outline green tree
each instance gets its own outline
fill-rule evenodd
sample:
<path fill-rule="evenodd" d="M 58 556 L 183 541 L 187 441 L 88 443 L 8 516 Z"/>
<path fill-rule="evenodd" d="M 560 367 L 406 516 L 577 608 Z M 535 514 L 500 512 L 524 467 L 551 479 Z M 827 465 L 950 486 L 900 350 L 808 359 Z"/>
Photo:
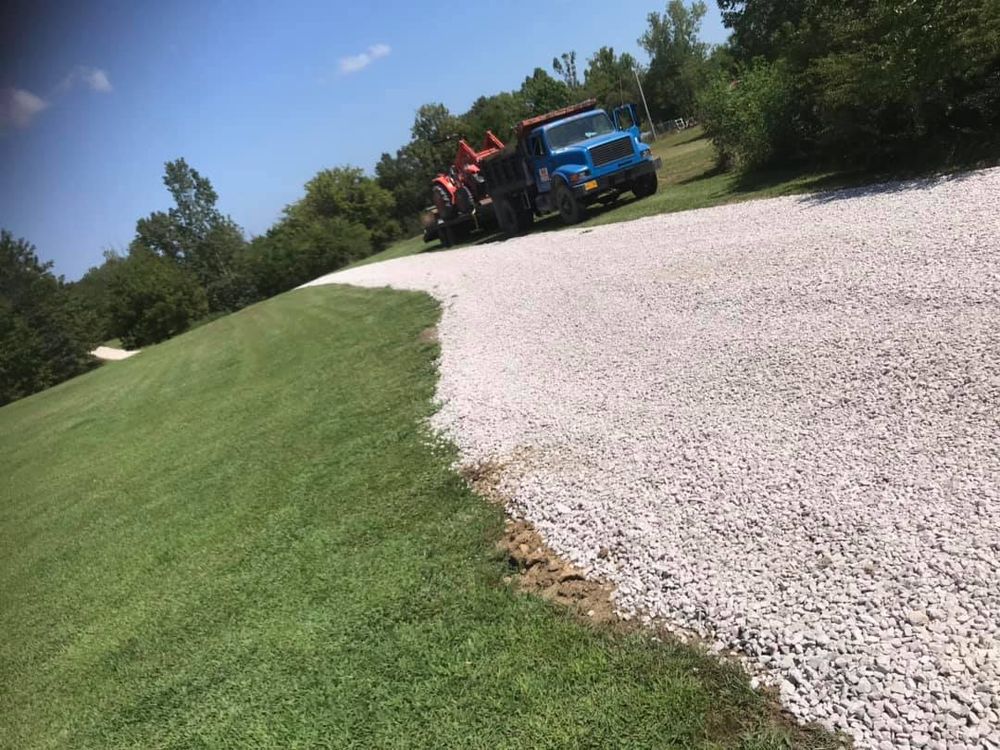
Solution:
<path fill-rule="evenodd" d="M 651 12 L 647 17 L 648 27 L 638 41 L 651 59 L 643 81 L 648 104 L 654 118 L 661 119 L 690 116 L 695 113 L 698 92 L 707 82 L 706 60 L 709 47 L 699 39 L 701 23 L 707 10 L 705 3 L 700 0 L 691 3 L 690 8 L 681 0 L 670 0 L 664 13 Z"/>
<path fill-rule="evenodd" d="M 399 227 L 393 217 L 395 201 L 391 192 L 379 186 L 376 180 L 364 174 L 363 170 L 356 167 L 344 166 L 325 170 L 316 174 L 305 186 L 305 197 L 286 208 L 286 215 L 302 225 L 314 221 L 338 218 L 350 223 L 358 224 L 368 230 L 373 247 L 380 249 L 399 235 Z"/>
<path fill-rule="evenodd" d="M 89 313 L 69 294 L 64 281 L 51 273 L 52 264 L 40 262 L 34 247 L 23 239 L 15 240 L 10 232 L 0 229 L 0 405 L 41 390 L 83 372 L 96 363 L 89 352 L 99 342 L 93 338 L 94 323 Z"/>
<path fill-rule="evenodd" d="M 236 309 L 247 293 L 234 270 L 235 258 L 245 243 L 240 227 L 217 209 L 218 196 L 208 179 L 180 158 L 166 163 L 163 181 L 175 203 L 167 212 L 158 211 L 138 221 L 133 245 L 178 263 L 193 273 L 208 294 L 211 309 L 216 311 Z"/>
<path fill-rule="evenodd" d="M 433 103 L 421 106 L 417 111 L 411 131 L 411 141 L 398 150 L 395 156 L 383 154 L 375 169 L 377 184 L 392 193 L 396 204 L 396 218 L 410 230 L 416 231 L 419 226 L 419 212 L 430 203 L 430 183 L 434 176 L 453 162 L 456 148 L 455 137 L 466 133 L 466 125 L 462 119 L 452 114 L 443 104 Z"/>
<path fill-rule="evenodd" d="M 399 148 L 394 155 L 383 153 L 375 168 L 376 179 L 380 187 L 387 190 L 393 195 L 395 208 L 394 217 L 405 232 L 415 233 L 420 227 L 418 214 L 430 201 L 428 194 L 429 186 L 424 179 L 425 169 L 415 153 L 411 143 Z"/>
<path fill-rule="evenodd" d="M 1000 0 L 868 0 L 861 2 L 800 3 L 787 0 L 720 0 L 724 21 L 733 31 L 732 54 L 742 66 L 734 78 L 759 69 L 756 58 L 778 65 L 791 80 L 789 115 L 795 120 L 796 143 L 770 149 L 776 162 L 802 156 L 810 160 L 855 165 L 897 165 L 923 154 L 924 163 L 962 158 L 963 151 L 982 158 L 1000 153 Z"/>
<path fill-rule="evenodd" d="M 250 243 L 246 257 L 248 269 L 261 296 L 268 297 L 288 290 L 371 254 L 372 249 L 369 231 L 361 224 L 348 221 L 342 217 L 322 217 L 303 222 L 286 216 L 268 231 L 266 235 L 256 238 Z"/>
<path fill-rule="evenodd" d="M 585 88 L 589 94 L 598 100 L 602 107 L 609 110 L 628 102 L 638 102 L 640 98 L 635 77 L 637 62 L 628 52 L 618 56 L 612 47 L 601 47 L 588 61 L 588 66 L 584 74 Z"/>
<path fill-rule="evenodd" d="M 111 293 L 111 316 L 116 334 L 127 348 L 139 347 L 163 341 L 188 329 L 192 323 L 206 316 L 209 311 L 208 299 L 195 274 L 171 259 L 160 256 L 139 244 L 134 244 L 128 257 L 122 262 L 115 265 L 110 285 Z"/>
<path fill-rule="evenodd" d="M 502 92 L 495 95 L 481 97 L 475 101 L 468 111 L 462 118 L 464 125 L 464 134 L 474 148 L 478 148 L 487 130 L 491 131 L 505 142 L 512 139 L 514 126 L 521 120 L 530 115 L 526 101 L 519 92 Z"/>
<path fill-rule="evenodd" d="M 793 39 L 797 35 L 804 16 L 815 3 L 801 0 L 717 0 L 724 25 L 732 31 L 731 43 L 737 59 L 747 63 L 759 57 L 772 61 L 787 54 Z M 830 4 L 838 11 L 845 8 L 843 1 Z"/>
<path fill-rule="evenodd" d="M 911 152 L 915 145 L 958 140 L 963 136 L 988 137 L 1000 120 L 1000 3 L 995 0 L 954 0 L 945 4 L 931 0 L 878 0 L 862 7 L 848 6 L 835 15 L 830 8 L 819 10 L 809 18 L 815 26 L 824 29 L 827 46 L 811 58 L 803 76 L 811 83 L 816 116 L 818 149 L 826 153 L 847 155 L 852 162 L 894 160 Z"/>
<path fill-rule="evenodd" d="M 576 51 L 570 51 L 553 58 L 552 65 L 554 71 L 560 76 L 567 87 L 571 90 L 579 89 L 581 85 L 577 70 Z"/>
<path fill-rule="evenodd" d="M 104 261 L 101 265 L 90 268 L 78 281 L 69 283 L 67 289 L 70 295 L 81 308 L 89 311 L 93 321 L 92 339 L 98 342 L 105 341 L 115 336 L 111 312 L 111 299 L 112 295 L 110 285 L 117 265 L 125 260 L 125 256 L 113 250 L 106 250 L 103 255 Z"/>
<path fill-rule="evenodd" d="M 532 74 L 524 79 L 518 92 L 524 103 L 526 111 L 526 116 L 535 116 L 573 104 L 574 98 L 573 90 L 564 82 L 555 79 L 541 68 L 535 68 Z"/>

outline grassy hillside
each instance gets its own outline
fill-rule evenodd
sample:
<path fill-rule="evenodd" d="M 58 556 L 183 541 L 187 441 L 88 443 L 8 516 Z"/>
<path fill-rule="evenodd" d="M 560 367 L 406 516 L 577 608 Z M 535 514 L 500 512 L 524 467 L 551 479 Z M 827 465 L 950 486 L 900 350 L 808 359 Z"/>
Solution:
<path fill-rule="evenodd" d="M 828 741 L 779 728 L 741 674 L 687 648 L 589 627 L 503 583 L 507 564 L 491 551 L 502 522 L 500 510 L 475 497 L 448 467 L 454 455 L 446 445 L 432 448 L 422 425 L 432 410 L 436 348 L 419 334 L 436 321 L 437 305 L 423 295 L 326 287 L 285 294 L 0 410 L 0 746 L 11 748 L 486 747 L 768 748 Z"/>
<path fill-rule="evenodd" d="M 652 146 L 654 153 L 662 159 L 663 167 L 659 174 L 659 192 L 649 198 L 638 200 L 630 193 L 625 194 L 612 206 L 593 206 L 588 211 L 588 219 L 580 225 L 584 227 L 629 220 L 664 213 L 700 208 L 743 200 L 804 193 L 841 187 L 863 181 L 866 176 L 831 173 L 804 173 L 800 171 L 772 171 L 745 176 L 717 169 L 715 149 L 699 127 L 661 137 Z M 365 264 L 421 252 L 441 249 L 437 242 L 423 243 L 419 236 L 398 242 L 360 263 Z M 552 214 L 536 221 L 532 231 L 551 231 L 566 228 L 557 215 Z M 498 234 L 474 237 L 469 244 L 502 240 Z"/>

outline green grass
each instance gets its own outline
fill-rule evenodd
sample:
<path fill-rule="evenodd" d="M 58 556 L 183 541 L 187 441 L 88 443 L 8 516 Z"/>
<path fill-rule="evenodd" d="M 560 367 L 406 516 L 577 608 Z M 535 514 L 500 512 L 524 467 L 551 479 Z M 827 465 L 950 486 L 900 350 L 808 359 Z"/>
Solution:
<path fill-rule="evenodd" d="M 430 442 L 423 426 L 432 409 L 436 347 L 418 335 L 438 318 L 437 306 L 424 295 L 325 287 L 286 294 L 0 409 L 0 744 L 7 748 L 556 748 L 768 748 L 829 745 L 830 737 L 785 729 L 740 673 L 690 648 L 588 626 L 534 597 L 517 593 L 502 582 L 508 570 L 491 546 L 503 524 L 500 510 L 473 495 L 449 468 L 453 449 Z"/>
<path fill-rule="evenodd" d="M 588 219 L 578 226 L 584 227 L 630 220 L 658 214 L 706 207 L 744 200 L 806 193 L 855 185 L 877 179 L 873 176 L 855 173 L 784 171 L 767 171 L 745 176 L 717 169 L 715 150 L 699 126 L 660 138 L 652 146 L 654 153 L 661 158 L 663 166 L 659 174 L 659 191 L 653 196 L 640 200 L 627 193 L 611 206 L 594 205 L 588 209 Z M 369 263 L 441 248 L 438 242 L 423 243 L 421 237 L 413 237 L 399 242 L 360 263 Z M 532 231 L 557 231 L 565 228 L 558 215 L 552 214 L 535 221 Z M 469 244 L 490 242 L 502 239 L 499 234 L 473 237 Z"/>
<path fill-rule="evenodd" d="M 360 266 L 391 259 L 415 254 L 430 248 L 438 249 L 440 245 L 436 242 L 432 243 L 425 243 L 421 234 L 394 243 L 384 250 L 354 263 L 350 267 Z"/>
<path fill-rule="evenodd" d="M 592 225 L 623 221 L 659 214 L 707 207 L 744 200 L 806 193 L 853 185 L 863 179 L 861 175 L 831 172 L 767 171 L 746 175 L 718 170 L 714 148 L 699 126 L 663 137 L 653 144 L 652 149 L 662 160 L 663 167 L 659 174 L 659 192 L 648 198 L 638 201 L 629 193 L 614 208 L 592 211 L 593 215 L 584 225 Z"/>

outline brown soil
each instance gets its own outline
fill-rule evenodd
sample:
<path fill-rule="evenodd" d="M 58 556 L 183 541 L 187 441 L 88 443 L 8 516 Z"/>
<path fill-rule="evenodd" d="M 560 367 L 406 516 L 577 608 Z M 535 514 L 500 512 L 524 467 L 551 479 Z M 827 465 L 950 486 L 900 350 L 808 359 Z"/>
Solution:
<path fill-rule="evenodd" d="M 611 602 L 614 585 L 587 577 L 583 572 L 559 556 L 547 546 L 532 525 L 525 521 L 507 518 L 504 533 L 496 544 L 497 549 L 506 556 L 513 572 L 506 580 L 524 591 L 537 594 L 549 601 L 565 606 L 580 617 L 599 623 L 614 623 L 619 621 Z M 507 464 L 497 462 L 487 462 L 465 468 L 460 472 L 477 494 L 501 505 L 505 504 L 499 489 L 500 474 Z M 510 460 L 515 461 L 524 456 L 513 456 Z"/>
<path fill-rule="evenodd" d="M 615 588 L 610 584 L 586 578 L 583 572 L 561 558 L 545 545 L 540 536 L 531 525 L 523 521 L 508 519 L 503 537 L 497 543 L 497 548 L 506 554 L 512 567 L 518 571 L 512 579 L 521 590 L 537 593 L 545 599 L 565 606 L 575 613 L 592 621 L 606 623 L 618 620 L 609 597 Z"/>

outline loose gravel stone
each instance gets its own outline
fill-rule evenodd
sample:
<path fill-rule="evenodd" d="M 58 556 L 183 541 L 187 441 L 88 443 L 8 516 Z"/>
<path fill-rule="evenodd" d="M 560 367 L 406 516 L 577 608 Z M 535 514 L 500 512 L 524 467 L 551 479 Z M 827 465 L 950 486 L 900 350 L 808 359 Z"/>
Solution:
<path fill-rule="evenodd" d="M 442 300 L 440 410 L 433 422 L 460 446 L 464 461 L 502 463 L 501 485 L 511 513 L 532 522 L 553 549 L 578 567 L 616 583 L 615 605 L 624 618 L 654 618 L 741 653 L 762 684 L 777 685 L 790 712 L 852 733 L 861 748 L 1000 747 L 1000 291 L 1000 169 L 954 177 L 813 196 L 757 201 L 589 229 L 537 234 L 499 244 L 405 258 L 341 272 L 313 282 L 421 289 Z"/>

